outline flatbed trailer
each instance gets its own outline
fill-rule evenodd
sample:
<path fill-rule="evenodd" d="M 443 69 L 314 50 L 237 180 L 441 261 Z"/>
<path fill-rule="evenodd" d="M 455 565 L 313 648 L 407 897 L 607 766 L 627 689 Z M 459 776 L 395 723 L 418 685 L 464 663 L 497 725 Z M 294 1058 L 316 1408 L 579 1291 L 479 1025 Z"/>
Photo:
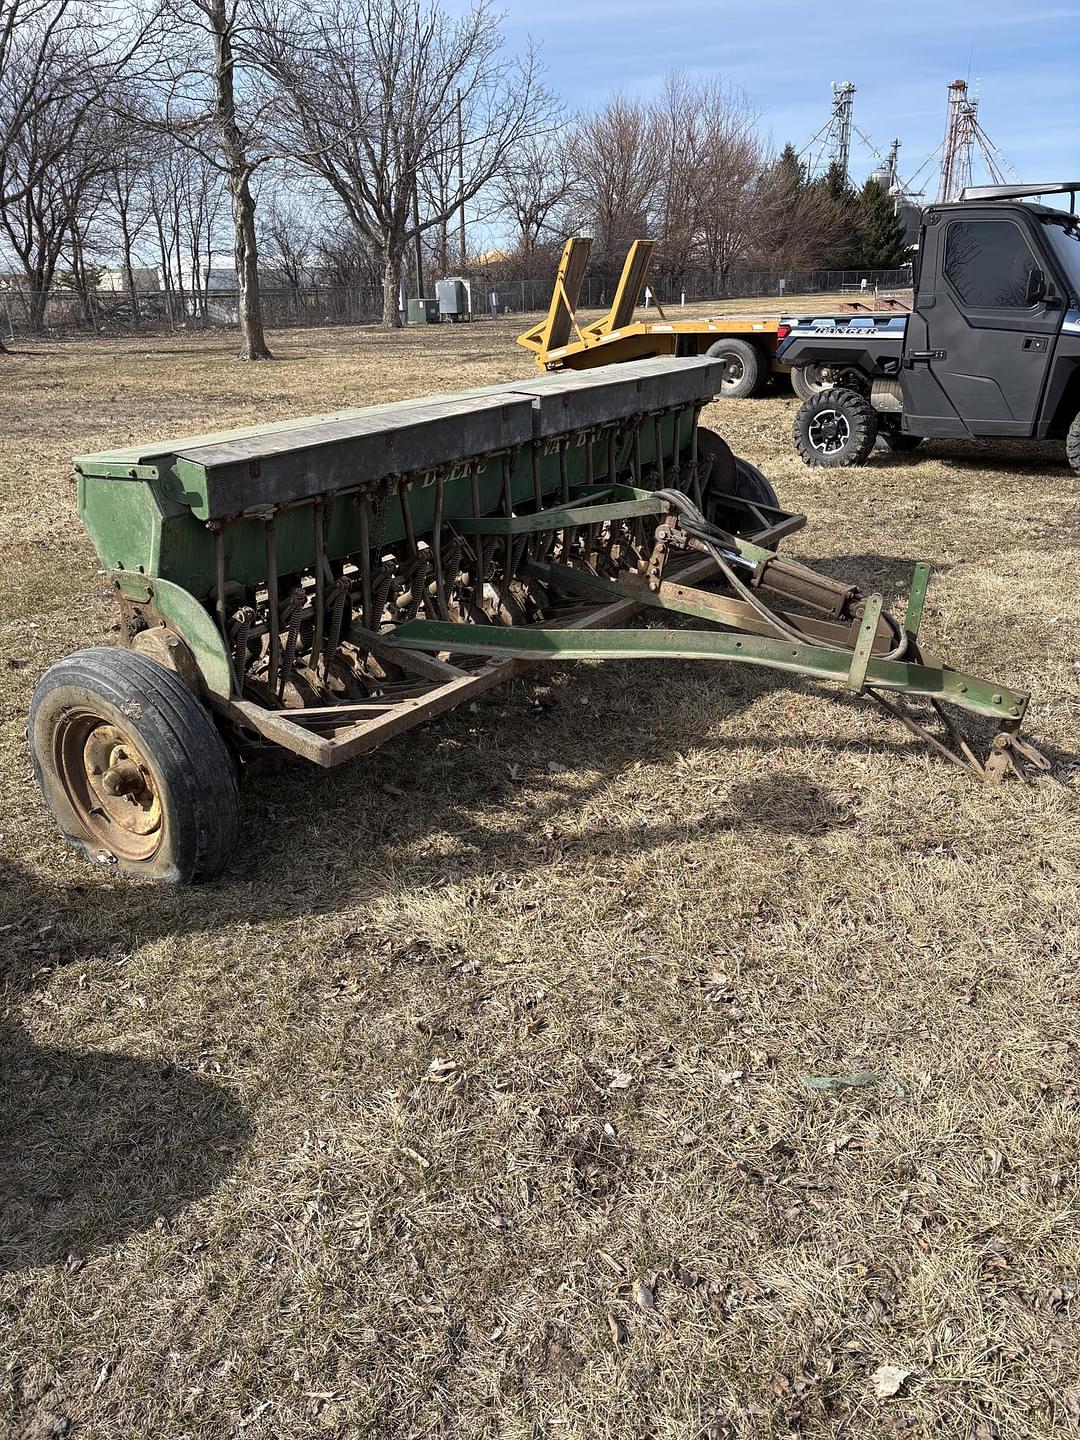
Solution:
<path fill-rule="evenodd" d="M 576 311 L 592 242 L 587 237 L 568 238 L 563 251 L 546 319 L 517 337 L 517 344 L 533 352 L 541 370 L 586 369 L 632 360 L 666 357 L 690 358 L 706 356 L 726 362 L 721 394 L 727 398 L 743 398 L 761 393 L 774 375 L 787 375 L 790 368 L 776 359 L 782 315 L 755 316 L 723 315 L 677 321 L 669 320 L 657 302 L 658 319 L 635 319 L 655 244 L 641 239 L 630 245 L 610 309 L 596 321 L 579 323 Z"/>

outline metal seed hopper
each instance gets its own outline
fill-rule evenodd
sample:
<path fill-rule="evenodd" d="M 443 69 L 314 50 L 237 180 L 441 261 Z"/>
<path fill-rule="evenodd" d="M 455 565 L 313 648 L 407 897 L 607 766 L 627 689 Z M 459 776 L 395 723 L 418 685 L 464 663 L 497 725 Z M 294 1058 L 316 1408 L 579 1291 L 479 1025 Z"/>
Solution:
<path fill-rule="evenodd" d="M 46 672 L 32 701 L 30 736 L 37 780 L 64 834 L 90 856 L 151 877 L 197 881 L 224 868 L 239 833 L 238 764 L 287 750 L 325 767 L 351 759 L 493 686 L 533 661 L 590 658 L 710 659 L 767 666 L 864 692 L 948 758 L 989 779 L 1045 761 L 1018 737 L 1028 696 L 924 658 L 918 636 L 929 567 L 917 567 L 904 620 L 895 620 L 873 596 L 777 556 L 777 544 L 805 521 L 782 509 L 764 476 L 698 423 L 701 409 L 720 389 L 722 363 L 667 358 L 579 372 L 76 458 L 79 506 L 120 609 L 121 646 L 78 651 Z M 983 760 L 944 706 L 993 721 L 997 731 Z M 707 622 L 707 627 L 623 628 L 641 608 Z"/>

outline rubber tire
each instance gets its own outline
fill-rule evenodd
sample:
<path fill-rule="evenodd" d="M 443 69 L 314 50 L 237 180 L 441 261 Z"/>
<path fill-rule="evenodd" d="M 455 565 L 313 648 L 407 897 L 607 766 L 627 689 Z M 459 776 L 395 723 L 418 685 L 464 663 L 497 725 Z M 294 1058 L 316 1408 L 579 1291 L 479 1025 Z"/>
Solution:
<path fill-rule="evenodd" d="M 803 375 L 803 366 L 791 368 L 790 375 L 791 385 L 796 396 L 802 401 L 808 400 L 815 394 L 819 392 L 806 381 Z"/>
<path fill-rule="evenodd" d="M 891 430 L 879 429 L 878 440 L 880 444 L 890 451 L 896 453 L 905 453 L 913 451 L 920 445 L 924 437 Z"/>
<path fill-rule="evenodd" d="M 710 497 L 733 495 L 775 508 L 781 508 L 779 500 L 771 483 L 758 467 L 740 457 L 735 456 L 727 442 L 714 432 L 704 427 L 698 427 L 698 451 L 700 456 L 711 456 L 713 461 L 706 493 L 703 497 L 707 516 Z"/>
<path fill-rule="evenodd" d="M 804 377 L 804 366 L 792 367 L 790 374 L 792 387 L 797 397 L 801 400 L 807 400 L 817 394 L 824 393 L 822 388 L 813 387 Z M 861 372 L 852 367 L 841 372 L 845 378 L 852 377 L 857 377 L 859 383 L 846 383 L 840 386 L 834 385 L 824 387 L 824 389 L 839 388 L 852 389 L 857 391 L 868 390 L 869 386 Z"/>
<path fill-rule="evenodd" d="M 706 355 L 712 358 L 726 358 L 730 356 L 735 358 L 742 364 L 742 375 L 737 381 L 730 383 L 725 379 L 721 384 L 720 398 L 733 399 L 749 398 L 758 394 L 765 388 L 770 377 L 770 366 L 762 350 L 756 346 L 738 339 L 719 340 L 708 348 Z"/>
<path fill-rule="evenodd" d="M 877 417 L 867 397 L 851 390 L 836 388 L 817 393 L 801 404 L 793 425 L 793 439 L 796 451 L 805 464 L 826 468 L 847 468 L 864 463 L 873 449 L 878 433 Z M 811 444 L 809 436 L 810 424 L 818 413 L 827 410 L 838 411 L 848 423 L 849 435 L 842 448 L 830 454 L 824 454 Z"/>
<path fill-rule="evenodd" d="M 736 457 L 737 473 L 738 479 L 734 494 L 751 501 L 777 509 L 781 508 L 777 494 L 771 482 L 757 466 L 741 457 Z"/>
<path fill-rule="evenodd" d="M 161 803 L 164 835 L 160 848 L 144 861 L 113 857 L 120 872 L 133 876 L 172 883 L 196 883 L 213 878 L 225 868 L 238 843 L 240 812 L 237 766 L 209 711 L 172 671 L 139 653 L 122 648 L 96 647 L 77 652 L 52 665 L 40 679 L 31 700 L 28 734 L 35 779 L 56 822 L 69 843 L 94 862 L 110 859 L 99 840 L 85 828 L 69 799 L 53 762 L 53 737 L 68 711 L 85 707 L 131 735 L 153 775 Z"/>
<path fill-rule="evenodd" d="M 1080 475 L 1080 413 L 1079 411 L 1072 421 L 1067 432 L 1065 444 L 1067 460 L 1074 473 Z"/>

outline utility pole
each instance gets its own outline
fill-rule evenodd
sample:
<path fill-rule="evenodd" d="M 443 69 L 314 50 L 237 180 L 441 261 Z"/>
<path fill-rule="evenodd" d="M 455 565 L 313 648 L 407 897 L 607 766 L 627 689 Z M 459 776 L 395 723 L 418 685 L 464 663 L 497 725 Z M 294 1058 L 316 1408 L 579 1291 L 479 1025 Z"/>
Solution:
<path fill-rule="evenodd" d="M 424 293 L 423 247 L 420 226 L 418 191 L 418 176 L 414 174 L 412 199 L 415 253 L 415 264 L 416 298 L 422 298 Z"/>
<path fill-rule="evenodd" d="M 457 156 L 457 172 L 460 201 L 459 218 L 459 268 L 463 275 L 466 267 L 466 238 L 464 184 L 464 153 L 462 107 L 462 98 L 460 87 L 456 92 Z"/>

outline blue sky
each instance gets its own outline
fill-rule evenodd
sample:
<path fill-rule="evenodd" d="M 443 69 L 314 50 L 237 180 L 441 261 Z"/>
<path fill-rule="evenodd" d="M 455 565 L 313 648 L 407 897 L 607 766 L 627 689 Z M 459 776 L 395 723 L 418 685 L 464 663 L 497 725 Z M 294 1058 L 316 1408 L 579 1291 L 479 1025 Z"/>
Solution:
<path fill-rule="evenodd" d="M 941 141 L 945 127 L 947 82 L 962 77 L 978 88 L 981 124 L 1024 181 L 1080 178 L 1080 4 L 1009 0 L 900 0 L 900 4 L 824 4 L 810 0 L 494 0 L 505 13 L 504 30 L 512 46 L 531 34 L 540 44 L 552 84 L 572 107 L 592 107 L 615 88 L 647 97 L 656 92 L 667 69 L 722 75 L 747 92 L 777 146 L 791 139 L 801 148 L 828 119 L 831 81 L 856 83 L 854 123 L 882 149 L 896 135 L 902 139 L 900 175 L 907 180 Z M 862 179 L 873 163 L 858 143 L 852 151 L 853 178 Z"/>

